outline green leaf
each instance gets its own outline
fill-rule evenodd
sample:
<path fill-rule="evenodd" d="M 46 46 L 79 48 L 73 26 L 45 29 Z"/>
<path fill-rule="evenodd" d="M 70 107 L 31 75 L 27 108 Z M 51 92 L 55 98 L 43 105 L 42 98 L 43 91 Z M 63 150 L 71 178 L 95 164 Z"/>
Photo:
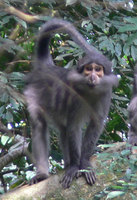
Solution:
<path fill-rule="evenodd" d="M 125 42 L 128 38 L 128 35 L 126 34 L 121 34 L 120 37 L 121 40 Z"/>
<path fill-rule="evenodd" d="M 99 19 L 93 18 L 92 17 L 93 24 L 94 24 L 101 29 L 102 29 L 103 33 L 105 28 L 105 24 L 104 20 L 97 18 Z"/>
<path fill-rule="evenodd" d="M 100 49 L 107 49 L 107 51 L 111 51 L 112 55 L 115 51 L 114 50 L 114 46 L 112 40 L 108 39 L 107 39 L 103 41 L 99 44 Z"/>
<path fill-rule="evenodd" d="M 91 32 L 92 29 L 93 31 L 93 26 L 90 22 L 86 27 L 87 32 Z"/>
<path fill-rule="evenodd" d="M 118 29 L 118 32 L 122 32 L 120 33 L 125 32 L 130 32 L 128 31 L 132 32 L 130 31 L 136 31 L 137 29 L 137 25 L 132 24 L 128 24 L 124 26 L 123 26 Z"/>
<path fill-rule="evenodd" d="M 128 98 L 123 96 L 120 96 L 113 94 L 113 98 L 116 100 L 123 101 L 128 101 Z"/>
<path fill-rule="evenodd" d="M 7 141 L 8 143 L 9 137 L 8 136 L 4 136 L 4 134 L 1 138 L 1 142 L 3 146 L 6 145 Z"/>
<path fill-rule="evenodd" d="M 103 160 L 108 160 L 112 157 L 110 153 L 102 153 L 97 155 L 99 159 L 100 161 L 100 159 Z"/>
<path fill-rule="evenodd" d="M 0 41 L 2 46 L 3 44 L 3 49 L 4 49 L 10 53 L 15 54 L 15 50 L 22 51 L 23 51 L 23 48 L 15 43 L 15 42 L 9 39 L 7 39 L 0 37 Z"/>
<path fill-rule="evenodd" d="M 12 85 L 14 87 L 22 86 L 24 83 L 23 81 L 25 76 L 24 75 L 23 73 L 17 72 L 13 72 L 8 75 L 9 81 Z"/>
<path fill-rule="evenodd" d="M 79 48 L 79 45 L 78 45 L 74 42 L 70 40 L 65 41 L 71 46 L 75 48 Z"/>
<path fill-rule="evenodd" d="M 5 117 L 8 122 L 12 122 L 13 120 L 13 116 L 11 112 L 9 111 L 7 111 L 5 115 Z"/>
<path fill-rule="evenodd" d="M 108 40 L 108 37 L 106 36 L 100 36 L 98 39 L 98 41 L 104 41 Z"/>
<path fill-rule="evenodd" d="M 129 46 L 130 45 L 134 43 L 134 42 L 137 38 L 137 33 L 133 34 L 131 34 L 128 38 L 126 42 Z"/>
<path fill-rule="evenodd" d="M 11 16 L 7 16 L 2 19 L 2 23 L 3 25 L 7 23 L 8 23 L 11 18 Z"/>
<path fill-rule="evenodd" d="M 71 5 L 77 2 L 77 0 L 66 0 L 66 6 Z"/>
<path fill-rule="evenodd" d="M 71 61 L 67 63 L 68 64 L 63 67 L 67 69 L 68 68 L 72 68 L 74 64 L 73 65 L 74 60 L 72 59 Z"/>
<path fill-rule="evenodd" d="M 56 57 L 55 60 L 59 61 L 62 60 L 67 56 L 72 56 L 72 53 L 65 53 L 67 54 L 63 54 Z"/>
<path fill-rule="evenodd" d="M 124 58 L 120 59 L 122 58 L 119 59 L 119 64 L 124 65 L 122 66 L 127 66 L 127 62 Z"/>
<path fill-rule="evenodd" d="M 26 178 L 27 180 L 31 180 L 32 178 L 32 176 L 33 178 L 35 174 L 36 176 L 36 172 L 32 171 L 27 171 L 26 174 Z"/>
<path fill-rule="evenodd" d="M 128 183 L 128 186 L 135 187 L 137 187 L 137 183 Z"/>
<path fill-rule="evenodd" d="M 130 54 L 130 48 L 128 44 L 126 43 L 123 48 L 123 51 L 125 55 L 129 56 Z"/>
<path fill-rule="evenodd" d="M 1 102 L 7 103 L 9 99 L 9 95 L 5 92 L 6 93 L 3 93 L 1 98 L 0 99 Z"/>
<path fill-rule="evenodd" d="M 115 52 L 118 58 L 121 54 L 122 50 L 122 49 L 121 45 L 118 43 L 117 43 L 115 47 Z"/>
<path fill-rule="evenodd" d="M 26 30 L 27 28 L 27 23 L 19 18 L 18 18 L 14 16 L 14 18 L 18 23 L 19 21 L 19 25 L 20 23 Z"/>
<path fill-rule="evenodd" d="M 136 60 L 137 58 L 137 48 L 135 46 L 131 46 L 131 53 L 133 60 Z"/>
<path fill-rule="evenodd" d="M 116 145 L 114 144 L 100 144 L 99 147 L 107 148 L 114 147 Z"/>
<path fill-rule="evenodd" d="M 23 73 L 19 72 L 13 72 L 9 74 L 10 79 L 17 80 L 22 80 L 23 79 L 25 75 Z"/>
<path fill-rule="evenodd" d="M 52 19 L 52 17 L 48 16 L 38 16 L 39 20 L 48 21 Z"/>
<path fill-rule="evenodd" d="M 20 185 L 21 185 L 21 182 L 22 184 L 24 180 L 22 179 L 24 178 L 18 178 L 10 182 L 10 189 L 13 189 Z"/>
<path fill-rule="evenodd" d="M 110 192 L 107 196 L 107 199 L 113 199 L 114 198 L 125 194 L 125 192 L 121 191 L 112 191 L 114 192 Z"/>
<path fill-rule="evenodd" d="M 6 74 L 2 72 L 0 72 L 0 81 L 4 83 L 7 83 L 8 82 Z"/>
<path fill-rule="evenodd" d="M 15 108 L 14 109 L 18 110 L 20 105 L 19 104 L 16 100 L 11 97 L 10 96 L 10 101 L 11 105 Z"/>
<path fill-rule="evenodd" d="M 137 45 L 137 39 L 134 39 L 133 43 L 136 45 Z M 137 38 L 137 37 L 136 36 L 136 38 Z"/>
<path fill-rule="evenodd" d="M 131 154 L 131 151 L 129 150 L 123 150 L 121 153 L 122 156 L 126 156 Z"/>
<path fill-rule="evenodd" d="M 136 25 L 137 23 L 137 17 L 125 17 L 124 20 L 128 22 Z"/>
<path fill-rule="evenodd" d="M 3 114 L 5 110 L 5 106 L 1 106 L 0 109 L 0 116 L 2 117 Z"/>
<path fill-rule="evenodd" d="M 81 25 L 81 27 L 85 27 L 84 26 L 89 24 L 90 22 L 90 20 L 84 20 Z"/>

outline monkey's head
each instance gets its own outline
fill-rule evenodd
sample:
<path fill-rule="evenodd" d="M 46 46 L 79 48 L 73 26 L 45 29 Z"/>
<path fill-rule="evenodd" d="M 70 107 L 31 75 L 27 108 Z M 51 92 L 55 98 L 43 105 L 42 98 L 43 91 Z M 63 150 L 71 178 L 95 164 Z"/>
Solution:
<path fill-rule="evenodd" d="M 97 66 L 101 66 L 103 71 L 105 75 L 108 75 L 112 73 L 111 68 L 112 68 L 112 64 L 104 55 L 96 56 L 91 56 L 87 55 L 85 56 L 81 59 L 79 61 L 77 66 L 77 70 L 79 73 L 83 73 L 83 72 L 85 68 L 85 66 L 88 66 L 93 64 L 93 63 L 97 65 Z"/>

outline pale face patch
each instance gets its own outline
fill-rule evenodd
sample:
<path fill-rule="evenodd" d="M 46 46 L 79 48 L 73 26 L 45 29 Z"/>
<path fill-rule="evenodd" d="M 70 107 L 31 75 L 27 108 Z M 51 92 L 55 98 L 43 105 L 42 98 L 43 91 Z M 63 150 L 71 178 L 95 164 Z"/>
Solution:
<path fill-rule="evenodd" d="M 104 76 L 104 69 L 102 65 L 99 65 L 95 63 L 90 63 L 92 64 L 88 64 L 84 66 L 84 71 L 83 72 L 85 76 L 86 76 L 90 75 L 95 74 L 100 78 Z"/>

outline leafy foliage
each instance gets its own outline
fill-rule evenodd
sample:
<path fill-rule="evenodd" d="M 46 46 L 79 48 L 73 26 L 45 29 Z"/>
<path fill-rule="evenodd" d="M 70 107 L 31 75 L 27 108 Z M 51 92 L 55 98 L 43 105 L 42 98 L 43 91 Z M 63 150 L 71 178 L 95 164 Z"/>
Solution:
<path fill-rule="evenodd" d="M 110 153 L 112 152 L 98 154 L 98 159 L 100 162 L 102 169 L 103 169 L 101 173 L 105 175 L 107 175 L 112 172 L 115 176 L 112 180 L 111 185 L 107 186 L 104 190 L 95 195 L 95 199 L 101 199 L 104 197 L 106 197 L 106 199 L 114 199 L 112 198 L 123 196 L 123 200 L 126 194 L 130 194 L 131 199 L 136 199 L 136 193 L 133 193 L 134 189 L 135 191 L 137 187 L 136 179 L 137 175 L 137 160 L 136 153 L 137 147 L 131 147 L 128 143 L 125 148 L 120 152 L 118 151 L 114 153 L 115 152 Z M 100 147 L 105 148 L 105 149 L 109 147 L 113 148 L 117 145 L 109 144 L 111 145 L 100 145 Z M 135 154 L 132 154 L 131 151 L 135 151 Z"/>

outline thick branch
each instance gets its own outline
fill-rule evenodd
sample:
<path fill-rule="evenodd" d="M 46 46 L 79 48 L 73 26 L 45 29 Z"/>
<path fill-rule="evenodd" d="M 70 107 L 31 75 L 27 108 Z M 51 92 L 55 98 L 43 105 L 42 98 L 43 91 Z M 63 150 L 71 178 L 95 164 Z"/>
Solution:
<path fill-rule="evenodd" d="M 10 14 L 14 15 L 25 21 L 29 23 L 33 23 L 40 19 L 39 16 L 35 15 L 33 15 L 27 14 L 11 6 L 10 6 L 6 8 L 5 11 Z"/>
<path fill-rule="evenodd" d="M 29 143 L 24 141 L 24 143 L 17 148 L 13 149 L 13 147 L 11 147 L 11 150 L 9 150 L 8 154 L 4 155 L 1 159 L 0 157 L 0 171 L 8 164 L 12 162 L 14 160 L 20 156 L 26 155 L 27 150 L 28 146 Z"/>
<path fill-rule="evenodd" d="M 106 189 L 106 185 L 114 184 L 114 182 L 116 179 L 116 174 L 113 173 L 112 170 L 108 170 L 108 172 L 107 177 L 105 172 L 103 175 L 103 170 L 101 164 L 101 163 L 96 156 L 93 156 L 91 161 L 93 166 L 101 173 L 98 173 L 96 184 L 92 185 L 93 186 L 88 185 L 83 177 L 77 178 L 79 179 L 75 179 L 70 187 L 70 188 L 64 190 L 61 185 L 60 181 L 62 177 L 62 172 L 57 175 L 53 175 L 48 178 L 48 179 L 41 182 L 37 184 L 35 184 L 31 186 L 26 185 L 22 187 L 7 193 L 7 194 L 0 196 L 0 199 L 5 200 L 13 200 L 25 199 L 23 200 L 34 199 L 36 200 L 41 199 L 50 199 L 55 200 L 59 199 L 70 200 L 76 200 L 80 199 L 89 200 L 94 199 L 97 194 L 100 194 L 100 192 L 105 190 Z M 121 149 L 121 147 L 125 149 L 125 143 L 116 143 L 117 150 Z M 106 165 L 107 167 L 108 163 L 108 160 L 106 160 L 106 164 L 102 164 L 105 166 Z M 123 174 L 120 175 L 123 177 L 124 171 L 123 169 Z M 128 197 L 124 199 L 130 199 L 130 197 Z M 111 148 L 112 152 L 114 151 Z"/>

